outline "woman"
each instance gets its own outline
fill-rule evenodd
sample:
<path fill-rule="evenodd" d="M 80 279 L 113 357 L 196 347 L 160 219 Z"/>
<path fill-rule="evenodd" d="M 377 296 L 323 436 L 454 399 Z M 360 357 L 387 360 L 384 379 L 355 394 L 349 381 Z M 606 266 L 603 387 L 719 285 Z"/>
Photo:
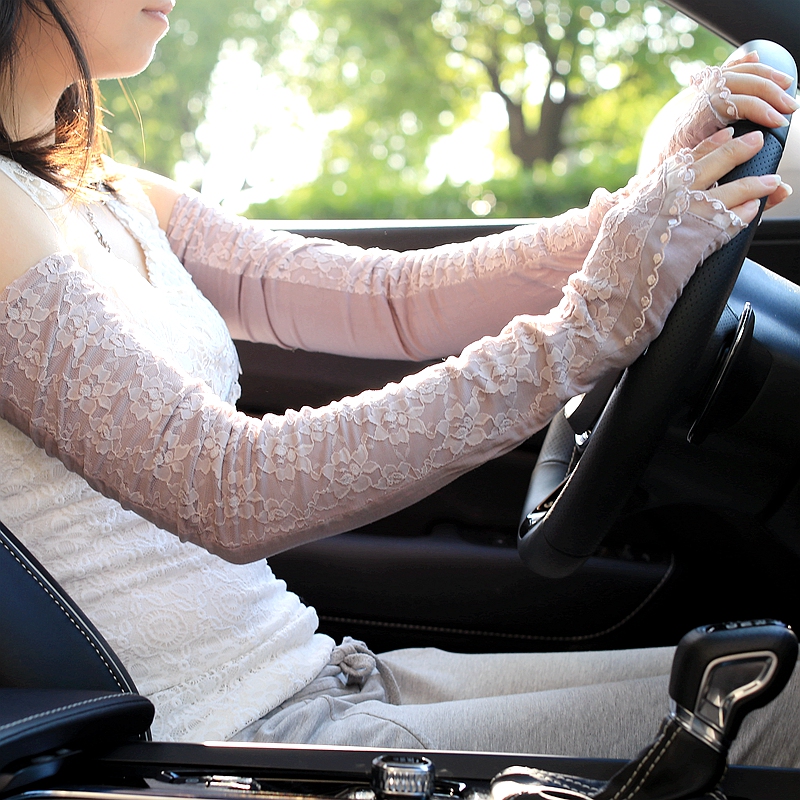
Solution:
<path fill-rule="evenodd" d="M 145 67 L 168 24 L 172 0 L 3 0 L 0 191 L 0 353 L 0 514 L 90 615 L 157 707 L 156 738 L 223 738 L 629 755 L 649 736 L 662 709 L 670 652 L 468 657 L 423 650 L 393 653 L 377 660 L 362 644 L 347 640 L 339 647 L 316 631 L 316 617 L 270 573 L 263 557 L 303 542 L 352 528 L 411 503 L 472 467 L 507 450 L 542 426 L 570 396 L 585 390 L 607 369 L 629 365 L 655 335 L 696 264 L 754 218 L 759 197 L 777 203 L 790 192 L 775 175 L 715 186 L 717 180 L 762 147 L 760 133 L 733 141 L 727 123 L 742 116 L 773 126 L 797 108 L 786 77 L 750 59 L 699 76 L 692 110 L 656 171 L 613 195 L 598 190 L 587 209 L 465 245 L 407 254 L 367 251 L 265 230 L 225 214 L 156 175 L 124 170 L 97 154 L 92 79 L 132 75 Z M 463 352 L 398 384 L 324 407 L 253 420 L 235 412 L 237 362 L 228 331 L 236 336 L 308 349 L 384 357 L 426 358 Z M 750 758 L 780 758 L 757 737 Z"/>

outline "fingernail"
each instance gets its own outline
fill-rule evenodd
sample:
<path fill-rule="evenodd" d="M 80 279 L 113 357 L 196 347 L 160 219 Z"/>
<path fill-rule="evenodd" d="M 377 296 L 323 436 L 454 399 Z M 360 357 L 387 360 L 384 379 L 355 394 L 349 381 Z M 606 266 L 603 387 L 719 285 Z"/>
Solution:
<path fill-rule="evenodd" d="M 766 188 L 773 190 L 781 185 L 781 178 L 776 174 L 761 176 L 759 180 Z"/>
<path fill-rule="evenodd" d="M 800 108 L 800 104 L 795 97 L 788 93 L 789 92 L 784 92 L 785 97 L 785 101 L 789 107 L 792 112 L 796 111 Z"/>
<path fill-rule="evenodd" d="M 733 136 L 733 127 L 727 127 L 718 131 L 709 137 L 709 141 L 719 144 L 724 143 L 730 140 Z"/>
<path fill-rule="evenodd" d="M 754 131 L 744 134 L 741 138 L 742 142 L 748 145 L 759 145 L 763 144 L 763 134 L 759 131 Z M 783 117 L 780 118 L 784 119 Z"/>
<path fill-rule="evenodd" d="M 750 223 L 757 215 L 760 205 L 759 200 L 750 200 L 738 208 L 738 214 L 744 223 Z"/>
<path fill-rule="evenodd" d="M 786 88 L 790 86 L 793 80 L 791 76 L 783 72 L 776 70 L 772 70 L 772 77 L 773 81 Z"/>
<path fill-rule="evenodd" d="M 782 185 L 784 188 L 787 197 L 792 195 L 793 193 L 793 189 L 791 185 L 782 181 Z"/>
<path fill-rule="evenodd" d="M 788 126 L 790 124 L 786 117 L 776 111 L 772 110 L 769 114 L 770 125 L 771 124 L 773 128 L 780 128 Z"/>

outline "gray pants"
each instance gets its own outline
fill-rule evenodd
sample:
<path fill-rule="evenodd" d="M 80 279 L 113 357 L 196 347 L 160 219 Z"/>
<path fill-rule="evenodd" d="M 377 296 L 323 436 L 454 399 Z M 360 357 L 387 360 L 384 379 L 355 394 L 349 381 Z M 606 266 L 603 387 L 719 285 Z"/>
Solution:
<path fill-rule="evenodd" d="M 630 758 L 649 742 L 668 708 L 667 688 L 673 648 L 596 652 L 463 655 L 428 648 L 401 650 L 374 656 L 362 643 L 347 639 L 334 651 L 331 662 L 308 687 L 234 737 L 244 741 L 533 753 L 597 757 Z M 733 762 L 800 767 L 800 714 L 797 700 L 800 695 L 800 670 L 796 670 L 792 683 L 778 700 L 749 716 L 731 752 Z"/>

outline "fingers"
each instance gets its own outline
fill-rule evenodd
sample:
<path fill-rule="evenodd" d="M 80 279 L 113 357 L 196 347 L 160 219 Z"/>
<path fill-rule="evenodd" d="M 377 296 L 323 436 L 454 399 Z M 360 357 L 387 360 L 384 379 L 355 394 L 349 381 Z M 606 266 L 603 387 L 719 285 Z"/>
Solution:
<path fill-rule="evenodd" d="M 791 188 L 776 175 L 756 176 L 747 177 L 718 186 L 716 182 L 738 165 L 743 164 L 760 150 L 764 142 L 761 132 L 752 132 L 733 140 L 731 129 L 724 129 L 705 140 L 693 150 L 695 179 L 692 184 L 692 189 L 705 190 L 708 196 L 721 202 L 730 210 L 737 214 L 745 223 L 752 221 L 758 213 L 760 199 L 767 197 L 768 208 L 776 205 L 791 194 Z"/>
<path fill-rule="evenodd" d="M 731 129 L 725 128 L 707 139 L 694 149 L 695 177 L 693 188 L 707 191 L 709 196 L 720 201 L 745 222 L 750 222 L 757 215 L 761 198 L 767 198 L 766 208 L 774 207 L 791 195 L 792 189 L 776 175 L 743 178 L 717 187 L 717 182 L 733 168 L 745 162 L 759 151 L 763 145 L 763 136 L 757 131 L 733 140 Z M 734 105 L 738 116 L 769 128 L 785 127 L 788 123 L 785 117 L 800 109 L 800 103 L 788 91 L 794 84 L 793 77 L 760 62 L 757 52 L 751 52 L 737 58 L 729 58 L 722 67 L 730 102 Z"/>
<path fill-rule="evenodd" d="M 793 191 L 792 187 L 788 184 L 782 181 L 781 182 L 777 189 L 767 198 L 766 209 L 772 208 L 785 200 L 792 195 Z"/>
<path fill-rule="evenodd" d="M 751 200 L 741 205 L 730 209 L 728 209 L 739 217 L 745 225 L 746 225 L 753 221 L 757 216 L 760 204 L 758 200 Z"/>
<path fill-rule="evenodd" d="M 726 175 L 734 168 L 744 163 L 760 151 L 764 143 L 763 135 L 760 131 L 751 132 L 735 139 L 722 131 L 707 139 L 692 152 L 695 158 L 694 170 L 695 178 L 692 189 L 706 190 Z"/>
<path fill-rule="evenodd" d="M 745 224 L 750 223 L 757 215 L 760 203 L 758 199 L 751 199 L 743 204 L 729 208 L 740 217 Z M 787 184 L 780 182 L 779 186 L 772 194 L 768 196 L 765 209 L 769 209 L 777 205 L 792 194 L 792 188 Z"/>
<path fill-rule="evenodd" d="M 757 51 L 752 51 L 734 59 L 734 54 L 731 54 L 726 60 L 723 65 L 723 67 L 730 67 L 732 66 L 750 62 L 759 62 L 759 57 Z"/>
<path fill-rule="evenodd" d="M 768 197 L 775 193 L 781 185 L 781 179 L 777 174 L 758 177 L 748 177 L 719 186 L 707 192 L 709 196 L 723 203 L 727 208 L 740 216 L 745 222 L 749 222 L 756 216 L 761 198 Z"/>
<path fill-rule="evenodd" d="M 717 149 L 720 145 L 730 141 L 733 137 L 734 132 L 732 127 L 726 127 L 708 137 L 704 140 L 691 151 L 696 161 L 697 160 Z"/>
<path fill-rule="evenodd" d="M 749 53 L 740 58 L 725 63 L 722 68 L 727 89 L 731 92 L 729 100 L 734 105 L 739 118 L 747 119 L 770 128 L 782 127 L 788 124 L 784 116 L 792 113 L 800 108 L 800 104 L 793 95 L 788 93 L 794 82 L 793 77 L 759 62 L 757 53 Z"/>
<path fill-rule="evenodd" d="M 731 72 L 739 72 L 755 74 L 774 81 L 784 89 L 788 89 L 792 84 L 794 80 L 792 76 L 761 63 L 757 52 L 750 52 L 736 59 L 729 58 L 722 66 L 723 72 L 727 75 Z"/>
<path fill-rule="evenodd" d="M 759 63 L 738 63 L 734 66 L 723 66 L 723 72 L 727 79 L 734 75 L 741 74 L 758 76 L 767 80 L 772 81 L 785 90 L 789 88 L 793 82 L 792 76 L 763 64 Z"/>
<path fill-rule="evenodd" d="M 788 122 L 784 115 L 790 114 L 800 108 L 800 103 L 771 78 L 751 73 L 731 73 L 726 76 L 726 84 L 731 93 L 730 101 L 734 103 L 741 117 L 771 128 L 786 126 Z"/>

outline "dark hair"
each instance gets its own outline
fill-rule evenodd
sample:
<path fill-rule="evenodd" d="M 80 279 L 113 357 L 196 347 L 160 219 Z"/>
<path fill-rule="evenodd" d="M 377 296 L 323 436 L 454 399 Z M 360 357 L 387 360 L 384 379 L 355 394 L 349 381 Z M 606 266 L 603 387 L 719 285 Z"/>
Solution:
<path fill-rule="evenodd" d="M 14 142 L 9 133 L 6 120 L 0 119 L 0 153 L 12 159 L 28 171 L 61 188 L 72 192 L 81 190 L 95 171 L 100 172 L 101 116 L 98 103 L 98 92 L 91 75 L 86 55 L 75 31 L 56 0 L 0 0 L 0 80 L 11 86 L 15 78 L 15 70 L 20 48 L 19 38 L 24 8 L 45 21 L 54 21 L 62 31 L 74 59 L 78 76 L 77 80 L 63 92 L 57 105 L 54 130 Z"/>

